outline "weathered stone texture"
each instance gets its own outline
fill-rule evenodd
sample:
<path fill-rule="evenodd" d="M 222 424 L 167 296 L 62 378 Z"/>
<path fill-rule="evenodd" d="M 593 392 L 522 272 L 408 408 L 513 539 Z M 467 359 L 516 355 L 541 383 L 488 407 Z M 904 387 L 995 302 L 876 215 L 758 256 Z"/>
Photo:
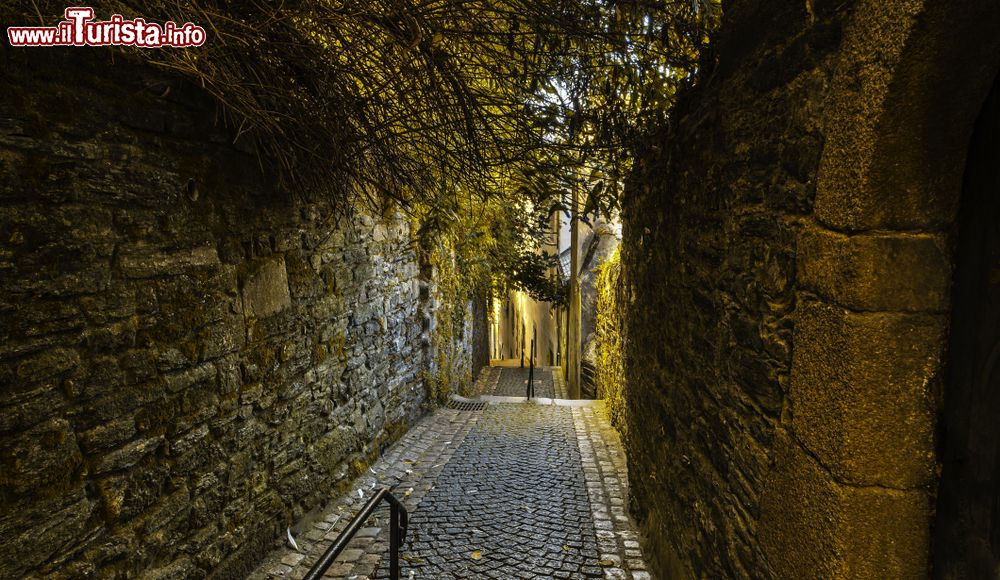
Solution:
<path fill-rule="evenodd" d="M 650 540 L 651 558 L 663 577 L 770 577 L 776 573 L 757 541 L 761 491 L 771 468 L 774 432 L 786 411 L 792 355 L 791 344 L 795 303 L 796 233 L 799 222 L 812 211 L 816 171 L 821 153 L 824 102 L 840 38 L 841 17 L 831 9 L 819 9 L 811 17 L 804 3 L 748 2 L 728 7 L 726 28 L 719 36 L 720 64 L 706 73 L 707 85 L 680 103 L 672 133 L 651 147 L 631 184 L 626 202 L 623 265 L 630 302 L 626 361 L 629 469 L 636 508 Z"/>
<path fill-rule="evenodd" d="M 954 255 L 951 236 L 964 153 L 972 121 L 997 67 L 988 24 L 1000 21 L 995 3 L 975 2 L 962 12 L 922 1 L 785 2 L 724 2 L 723 28 L 714 39 L 716 61 L 705 62 L 699 87 L 686 91 L 673 115 L 672 126 L 652 141 L 627 189 L 623 265 L 628 297 L 626 361 L 629 469 L 636 511 L 650 540 L 650 559 L 664 577 L 884 578 L 925 576 L 929 568 L 929 533 L 937 465 L 934 437 L 944 363 Z M 960 29 L 980 36 L 978 42 L 956 37 Z M 953 86 L 957 101 L 944 97 Z"/>
<path fill-rule="evenodd" d="M 219 127 L 216 109 L 201 92 L 168 77 L 100 51 L 54 50 L 2 54 L 4 97 L 0 102 L 0 432 L 0 577 L 133 577 L 148 569 L 152 577 L 238 577 L 248 570 L 292 519 L 324 501 L 349 474 L 357 472 L 421 413 L 426 396 L 422 375 L 417 260 L 409 240 L 409 226 L 401 220 L 338 216 L 330 205 L 285 192 L 263 174 L 251 149 Z"/>
<path fill-rule="evenodd" d="M 946 337 L 944 316 L 885 313 L 856 313 L 820 303 L 804 301 L 798 305 L 790 395 L 793 402 L 793 428 L 805 446 L 818 456 L 838 480 L 855 485 L 874 485 L 900 489 L 928 486 L 932 481 L 935 464 L 934 447 L 934 390 L 928 388 L 927 379 L 940 380 L 932 371 L 940 366 Z"/>
<path fill-rule="evenodd" d="M 776 435 L 774 469 L 761 498 L 760 542 L 778 578 L 824 579 L 829 578 L 918 578 L 926 576 L 926 556 L 913 557 L 926 552 L 929 538 L 930 509 L 925 490 L 901 490 L 876 487 L 861 487 L 842 485 L 832 481 L 821 465 L 811 457 L 785 432 L 779 429 Z"/>
<path fill-rule="evenodd" d="M 799 236 L 797 269 L 799 284 L 828 300 L 856 310 L 903 311 L 917 312 L 926 310 L 945 311 L 948 305 L 948 297 L 951 281 L 951 253 L 943 234 L 915 234 L 911 235 L 885 234 L 847 236 L 817 228 L 804 228 Z"/>

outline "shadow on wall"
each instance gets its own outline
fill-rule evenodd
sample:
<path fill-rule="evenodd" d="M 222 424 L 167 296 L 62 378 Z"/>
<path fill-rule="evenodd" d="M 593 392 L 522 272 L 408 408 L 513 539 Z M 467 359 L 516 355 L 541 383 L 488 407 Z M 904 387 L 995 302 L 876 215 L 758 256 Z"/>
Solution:
<path fill-rule="evenodd" d="M 942 472 L 936 511 L 933 561 L 936 578 L 995 578 L 1000 572 L 1000 539 L 994 531 L 1000 526 L 1000 414 L 1000 237 L 1000 80 L 999 76 L 977 122 L 968 154 L 958 226 L 957 256 L 953 292 L 948 373 L 939 428 Z"/>

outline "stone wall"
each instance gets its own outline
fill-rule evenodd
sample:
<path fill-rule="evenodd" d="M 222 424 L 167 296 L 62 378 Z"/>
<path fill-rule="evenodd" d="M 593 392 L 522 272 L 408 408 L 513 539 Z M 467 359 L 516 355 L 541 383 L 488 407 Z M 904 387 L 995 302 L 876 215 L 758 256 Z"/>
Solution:
<path fill-rule="evenodd" d="M 647 173 L 635 180 L 626 200 L 622 257 L 633 303 L 628 321 L 627 396 L 629 471 L 633 495 L 650 538 L 653 562 L 666 578 L 774 576 L 774 570 L 762 554 L 757 537 L 761 492 L 770 470 L 777 429 L 782 423 L 792 359 L 796 223 L 811 211 L 822 141 L 820 118 L 841 32 L 840 18 L 823 14 L 824 21 L 810 27 L 804 3 L 771 2 L 772 15 L 760 1 L 727 7 L 726 26 L 718 41 L 722 59 L 706 91 L 688 96 L 675 113 L 679 119 L 674 133 L 658 141 L 647 155 Z"/>
<path fill-rule="evenodd" d="M 909 578 L 927 576 L 937 469 L 935 431 L 946 351 L 954 216 L 971 125 L 997 69 L 997 6 L 975 1 L 959 9 L 918 1 L 789 2 L 753 0 L 724 3 L 724 22 L 697 89 L 686 92 L 673 116 L 673 126 L 652 142 L 630 184 L 626 201 L 623 264 L 630 304 L 626 360 L 629 471 L 636 511 L 649 538 L 652 558 L 662 577 Z"/>
<path fill-rule="evenodd" d="M 396 218 L 342 217 L 327 204 L 278 187 L 246 144 L 220 127 L 217 107 L 199 90 L 99 49 L 6 50 L 2 65 L 4 96 L 0 101 L 0 437 L 0 577 L 134 577 L 143 571 L 158 578 L 241 577 L 295 518 L 324 501 L 421 413 L 426 397 L 421 337 L 428 340 L 428 325 L 420 320 L 419 266 L 409 239 L 409 224 Z"/>
<path fill-rule="evenodd" d="M 474 382 L 478 379 L 480 371 L 485 367 L 489 366 L 491 357 L 490 346 L 490 306 L 492 302 L 492 289 L 486 291 L 478 292 L 473 296 L 471 309 L 472 327 L 470 328 L 472 341 L 471 363 L 472 369 L 472 381 Z"/>

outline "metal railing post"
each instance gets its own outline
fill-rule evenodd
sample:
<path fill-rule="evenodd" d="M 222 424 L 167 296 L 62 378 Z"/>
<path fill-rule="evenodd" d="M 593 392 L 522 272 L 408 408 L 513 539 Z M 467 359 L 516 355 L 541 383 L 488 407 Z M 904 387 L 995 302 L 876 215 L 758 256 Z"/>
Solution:
<path fill-rule="evenodd" d="M 399 514 L 399 508 L 395 502 L 390 502 L 390 580 L 399 580 L 400 576 L 399 563 L 400 535 Z"/>
<path fill-rule="evenodd" d="M 531 348 L 529 354 L 529 372 L 527 385 L 526 390 L 526 398 L 530 400 L 534 394 L 533 383 L 534 361 L 534 342 L 535 344 L 534 337 L 531 341 Z"/>

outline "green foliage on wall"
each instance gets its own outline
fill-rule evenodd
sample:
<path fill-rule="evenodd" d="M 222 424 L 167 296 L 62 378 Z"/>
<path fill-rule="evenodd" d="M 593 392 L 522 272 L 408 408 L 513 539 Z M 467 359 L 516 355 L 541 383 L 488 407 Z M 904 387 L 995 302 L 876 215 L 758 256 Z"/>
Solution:
<path fill-rule="evenodd" d="M 596 312 L 596 379 L 599 397 L 605 400 L 611 421 L 623 436 L 627 436 L 626 406 L 625 401 L 626 393 L 624 361 L 624 343 L 626 339 L 624 287 L 619 248 L 599 267 L 596 282 L 597 297 Z"/>
<path fill-rule="evenodd" d="M 444 405 L 452 394 L 465 395 L 472 380 L 471 355 L 471 335 L 472 325 L 470 305 L 473 293 L 479 286 L 474 279 L 470 279 L 458 266 L 455 249 L 446 245 L 437 245 L 427 257 L 434 269 L 434 299 L 437 305 L 435 312 L 435 324 L 431 339 L 434 346 L 432 368 L 428 383 L 429 394 L 433 404 Z"/>

